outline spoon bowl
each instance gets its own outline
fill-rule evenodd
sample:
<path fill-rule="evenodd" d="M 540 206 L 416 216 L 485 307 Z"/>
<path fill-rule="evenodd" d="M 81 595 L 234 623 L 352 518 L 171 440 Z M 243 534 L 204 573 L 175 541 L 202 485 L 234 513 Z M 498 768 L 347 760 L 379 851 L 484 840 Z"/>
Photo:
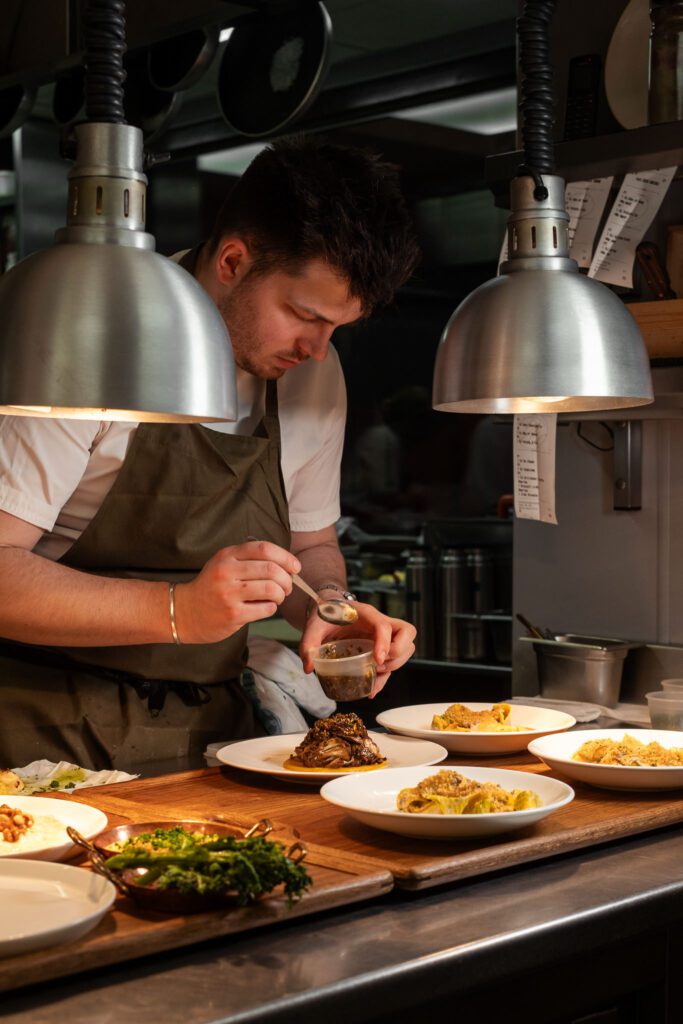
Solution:
<path fill-rule="evenodd" d="M 326 622 L 337 625 L 349 625 L 357 621 L 359 616 L 357 609 L 347 602 L 342 600 L 333 599 L 319 602 L 317 606 L 318 615 Z"/>
<path fill-rule="evenodd" d="M 323 600 L 309 585 L 296 574 L 292 574 L 292 581 L 315 601 L 318 615 L 325 621 L 331 624 L 342 626 L 350 625 L 358 620 L 358 610 L 345 600 L 331 599 Z"/>

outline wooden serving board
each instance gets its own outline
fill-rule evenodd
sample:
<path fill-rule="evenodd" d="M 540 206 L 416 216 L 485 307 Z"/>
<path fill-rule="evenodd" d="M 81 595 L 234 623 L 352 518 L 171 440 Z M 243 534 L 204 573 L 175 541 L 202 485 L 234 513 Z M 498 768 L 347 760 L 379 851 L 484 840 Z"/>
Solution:
<path fill-rule="evenodd" d="M 117 814 L 137 820 L 149 820 L 152 808 L 157 817 L 202 817 L 215 813 L 239 814 L 246 823 L 267 816 L 291 823 L 303 840 L 325 849 L 332 857 L 357 856 L 392 875 L 397 886 L 409 890 L 417 890 L 474 876 L 683 822 L 683 791 L 644 793 L 602 790 L 567 779 L 577 793 L 573 802 L 527 829 L 487 839 L 437 841 L 403 837 L 364 826 L 321 798 L 317 787 L 284 782 L 276 778 L 227 768 L 209 768 L 197 771 L 81 791 L 76 795 L 113 816 Z M 516 769 L 533 773 L 554 775 L 547 766 L 525 752 L 498 758 L 450 759 L 434 769 L 453 763 Z"/>
<path fill-rule="evenodd" d="M 630 793 L 602 790 L 571 782 L 577 796 L 571 804 L 526 830 L 484 840 L 437 841 L 413 839 L 382 832 L 356 822 L 320 797 L 318 788 L 227 768 L 210 768 L 78 791 L 73 798 L 104 810 L 111 825 L 159 820 L 210 820 L 216 814 L 245 829 L 266 816 L 277 826 L 272 836 L 287 842 L 300 835 L 310 850 L 306 863 L 315 883 L 310 892 L 289 911 L 283 898 L 269 898 L 251 906 L 180 917 L 140 911 L 132 902 L 118 897 L 114 908 L 93 931 L 78 942 L 0 960 L 0 991 L 261 927 L 387 893 L 394 885 L 409 891 L 420 890 L 683 822 L 683 793 Z M 501 758 L 457 759 L 454 764 L 505 767 L 536 773 L 554 773 L 526 753 Z"/>
<path fill-rule="evenodd" d="M 140 910 L 133 900 L 118 896 L 112 911 L 106 915 L 95 929 L 78 941 L 0 960 L 0 992 L 65 976 L 179 947 L 193 945 L 213 938 L 249 931 L 317 912 L 382 895 L 393 887 L 393 879 L 388 869 L 344 851 L 338 852 L 309 842 L 305 863 L 313 882 L 311 889 L 290 909 L 284 896 L 269 897 L 247 907 L 225 907 L 211 912 L 179 916 Z M 224 793 L 218 802 L 202 795 L 201 773 L 187 773 L 191 776 L 167 776 L 154 801 L 149 802 L 145 783 L 128 783 L 77 792 L 74 798 L 102 809 L 108 816 L 110 826 L 161 819 L 203 819 L 215 811 L 224 812 L 226 821 L 246 831 L 256 821 L 232 813 Z M 271 819 L 275 827 L 269 836 L 290 845 L 298 834 L 291 826 Z M 198 781 L 200 795 L 183 799 L 188 782 L 192 792 Z M 120 790 L 134 786 L 126 797 Z M 135 791 L 136 786 L 142 786 L 141 798 Z M 80 858 L 72 863 L 86 863 Z"/>

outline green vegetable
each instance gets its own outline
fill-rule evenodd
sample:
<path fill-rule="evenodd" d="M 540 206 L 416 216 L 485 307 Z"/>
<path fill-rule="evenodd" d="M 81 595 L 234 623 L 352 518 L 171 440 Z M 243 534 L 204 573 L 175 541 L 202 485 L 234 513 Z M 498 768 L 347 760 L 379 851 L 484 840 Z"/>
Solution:
<path fill-rule="evenodd" d="M 120 871 L 132 868 L 147 868 L 146 872 L 135 880 L 137 885 L 153 885 L 159 889 L 175 889 L 182 893 L 215 894 L 234 893 L 238 905 L 245 905 L 282 884 L 290 906 L 312 883 L 304 866 L 287 858 L 282 844 L 260 837 L 245 839 L 189 832 L 180 826 L 169 829 L 160 829 L 126 840 L 120 852 L 106 860 L 107 867 Z"/>

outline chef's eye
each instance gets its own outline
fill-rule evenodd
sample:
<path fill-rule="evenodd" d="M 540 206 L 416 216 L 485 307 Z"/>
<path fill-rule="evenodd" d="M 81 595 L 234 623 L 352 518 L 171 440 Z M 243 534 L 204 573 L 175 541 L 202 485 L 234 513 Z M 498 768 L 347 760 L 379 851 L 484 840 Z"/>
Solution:
<path fill-rule="evenodd" d="M 295 315 L 301 320 L 305 322 L 315 322 L 318 318 L 315 316 L 311 316 L 297 310 L 294 310 Z"/>

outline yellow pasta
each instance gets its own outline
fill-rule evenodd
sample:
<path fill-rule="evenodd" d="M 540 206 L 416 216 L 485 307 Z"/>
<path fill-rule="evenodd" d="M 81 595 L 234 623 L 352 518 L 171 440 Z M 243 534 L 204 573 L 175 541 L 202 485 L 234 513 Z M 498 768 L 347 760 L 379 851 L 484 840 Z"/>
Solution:
<path fill-rule="evenodd" d="M 475 711 L 464 705 L 455 703 L 440 715 L 433 716 L 432 728 L 443 731 L 472 732 L 506 732 L 529 731 L 528 727 L 510 725 L 509 720 L 511 709 L 510 704 L 504 703 L 495 704 L 492 708 L 481 711 Z"/>
<path fill-rule="evenodd" d="M 608 738 L 586 741 L 573 755 L 573 760 L 602 765 L 660 767 L 667 766 L 683 766 L 683 748 L 665 748 L 655 741 L 646 744 L 625 733 L 621 741 L 617 741 Z"/>
<path fill-rule="evenodd" d="M 397 796 L 397 809 L 409 813 L 457 814 L 499 813 L 523 810 L 540 806 L 541 802 L 537 794 L 530 790 L 507 790 L 494 783 L 481 783 L 465 777 L 454 771 L 445 769 L 421 781 L 416 787 L 404 788 Z"/>

